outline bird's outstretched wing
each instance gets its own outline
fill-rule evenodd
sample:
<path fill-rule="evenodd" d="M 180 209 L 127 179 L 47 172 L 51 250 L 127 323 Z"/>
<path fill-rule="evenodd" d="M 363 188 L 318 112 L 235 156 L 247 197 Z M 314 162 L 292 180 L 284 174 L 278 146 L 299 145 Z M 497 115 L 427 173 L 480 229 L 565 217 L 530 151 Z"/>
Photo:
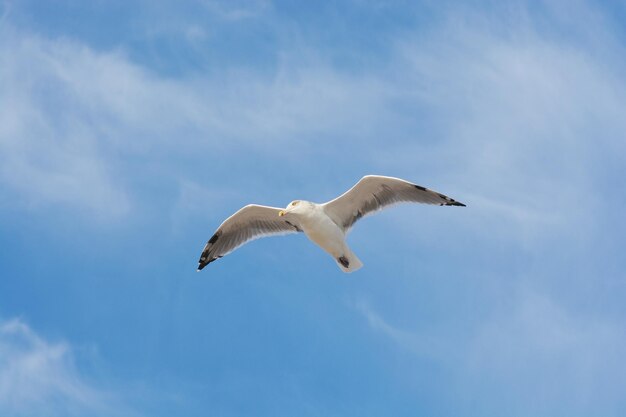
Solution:
<path fill-rule="evenodd" d="M 198 270 L 202 269 L 208 264 L 226 255 L 251 240 L 270 235 L 281 235 L 301 231 L 299 227 L 279 216 L 280 209 L 272 207 L 256 205 L 247 205 L 225 220 L 209 240 L 203 250 L 199 260 Z"/>
<path fill-rule="evenodd" d="M 347 232 L 358 219 L 392 205 L 405 202 L 412 202 L 445 206 L 465 206 L 465 205 L 439 193 L 397 178 L 369 175 L 364 177 L 347 192 L 323 205 L 326 213 L 334 222 Z"/>

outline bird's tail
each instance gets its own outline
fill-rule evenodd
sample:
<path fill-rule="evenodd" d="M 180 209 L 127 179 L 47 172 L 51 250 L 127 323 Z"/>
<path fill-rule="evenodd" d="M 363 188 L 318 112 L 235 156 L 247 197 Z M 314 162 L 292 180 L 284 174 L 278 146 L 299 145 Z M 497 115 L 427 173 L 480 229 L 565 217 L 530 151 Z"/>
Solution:
<path fill-rule="evenodd" d="M 357 256 L 353 252 L 346 248 L 346 250 L 344 254 L 336 259 L 336 261 L 341 270 L 346 273 L 351 273 L 361 268 L 363 264 Z"/>

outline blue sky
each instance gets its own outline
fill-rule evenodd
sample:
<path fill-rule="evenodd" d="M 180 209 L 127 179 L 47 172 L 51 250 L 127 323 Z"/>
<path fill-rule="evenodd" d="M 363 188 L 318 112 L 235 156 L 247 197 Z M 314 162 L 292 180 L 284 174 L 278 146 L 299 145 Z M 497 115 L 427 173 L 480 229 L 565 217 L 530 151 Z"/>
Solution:
<path fill-rule="evenodd" d="M 625 261 L 626 161 L 626 6 L 613 1 L 355 1 L 325 2 L 223 1 L 21 1 L 2 1 L 0 37 L 0 411 L 3 416 L 591 416 L 618 416 L 626 408 Z M 254 241 L 196 274 L 197 259 L 204 244 L 224 218 L 247 203 L 283 206 L 295 198 L 324 202 L 343 192 L 366 173 L 396 176 L 435 189 L 469 205 L 466 209 L 406 205 L 360 221 L 348 240 L 365 267 L 353 275 L 343 275 L 332 260 L 300 235 Z"/>

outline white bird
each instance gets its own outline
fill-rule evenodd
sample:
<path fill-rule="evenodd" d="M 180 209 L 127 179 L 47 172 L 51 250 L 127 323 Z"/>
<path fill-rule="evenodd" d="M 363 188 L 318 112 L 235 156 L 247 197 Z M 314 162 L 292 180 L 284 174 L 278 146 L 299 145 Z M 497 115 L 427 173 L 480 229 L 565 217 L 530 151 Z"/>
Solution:
<path fill-rule="evenodd" d="M 251 240 L 266 236 L 303 232 L 312 241 L 333 257 L 342 271 L 349 273 L 357 270 L 364 265 L 350 249 L 345 241 L 347 233 L 357 220 L 389 206 L 405 202 L 411 202 L 449 206 L 465 206 L 465 205 L 439 193 L 397 178 L 369 175 L 364 177 L 352 188 L 340 196 L 322 205 L 302 200 L 292 201 L 285 209 L 256 205 L 247 205 L 225 220 L 209 240 L 203 250 L 199 261 L 198 272 L 210 263 L 226 255 Z"/>

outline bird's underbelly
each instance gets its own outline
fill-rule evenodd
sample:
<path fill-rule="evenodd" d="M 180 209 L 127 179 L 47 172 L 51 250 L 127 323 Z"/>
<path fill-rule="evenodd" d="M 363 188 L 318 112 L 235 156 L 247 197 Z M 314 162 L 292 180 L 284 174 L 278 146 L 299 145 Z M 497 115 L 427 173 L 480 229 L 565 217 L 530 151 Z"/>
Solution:
<path fill-rule="evenodd" d="M 326 217 L 325 218 L 315 219 L 306 219 L 309 221 L 301 222 L 302 229 L 308 238 L 334 257 L 342 256 L 344 251 L 345 242 L 345 237 L 343 232 L 330 218 Z"/>

